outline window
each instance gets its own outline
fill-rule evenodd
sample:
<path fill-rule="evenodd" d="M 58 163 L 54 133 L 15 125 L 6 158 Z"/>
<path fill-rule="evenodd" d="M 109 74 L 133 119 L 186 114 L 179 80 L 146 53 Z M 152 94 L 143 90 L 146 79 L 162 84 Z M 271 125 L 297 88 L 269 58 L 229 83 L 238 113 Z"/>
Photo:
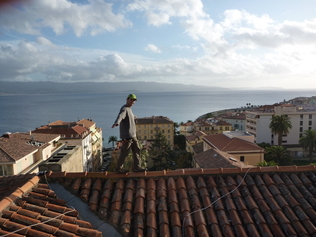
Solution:
<path fill-rule="evenodd" d="M 300 126 L 303 126 L 303 121 L 300 121 Z"/>
<path fill-rule="evenodd" d="M 300 118 L 301 119 L 303 119 L 303 115 L 301 113 Z"/>
<path fill-rule="evenodd" d="M 300 132 L 303 132 L 303 127 L 300 127 Z"/>
<path fill-rule="evenodd" d="M 0 176 L 9 176 L 13 175 L 13 168 L 12 170 L 13 166 L 11 165 L 0 165 Z"/>
<path fill-rule="evenodd" d="M 309 119 L 312 119 L 312 114 L 310 114 L 309 117 Z"/>
<path fill-rule="evenodd" d="M 245 157 L 244 156 L 240 156 L 240 161 L 243 162 L 245 161 Z"/>
<path fill-rule="evenodd" d="M 309 125 L 311 126 L 312 125 L 312 121 L 309 121 Z"/>

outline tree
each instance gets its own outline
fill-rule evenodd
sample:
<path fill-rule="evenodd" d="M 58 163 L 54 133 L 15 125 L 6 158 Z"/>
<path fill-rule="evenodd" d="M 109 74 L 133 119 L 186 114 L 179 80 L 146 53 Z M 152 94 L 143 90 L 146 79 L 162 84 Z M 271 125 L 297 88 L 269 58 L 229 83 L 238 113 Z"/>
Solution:
<path fill-rule="evenodd" d="M 175 167 L 175 162 L 174 160 L 175 154 L 168 142 L 165 136 L 160 132 L 158 132 L 155 139 L 152 143 L 149 149 L 149 156 L 152 160 L 153 162 L 153 166 L 150 170 L 163 170 L 174 169 Z"/>
<path fill-rule="evenodd" d="M 117 142 L 117 137 L 115 136 L 110 136 L 108 142 L 109 143 L 113 142 L 112 143 L 112 147 L 114 148 L 114 143 Z"/>
<path fill-rule="evenodd" d="M 184 135 L 176 135 L 175 133 L 174 140 L 174 149 L 177 150 L 186 150 L 186 139 Z"/>
<path fill-rule="evenodd" d="M 270 146 L 272 147 L 267 147 L 266 150 L 271 160 L 277 160 L 275 161 L 281 165 L 286 165 L 291 163 L 291 159 L 290 154 L 288 150 L 282 146 Z"/>
<path fill-rule="evenodd" d="M 178 152 L 177 153 L 175 159 L 176 168 L 178 169 L 183 168 L 192 168 L 192 153 L 184 151 L 180 151 Z"/>
<path fill-rule="evenodd" d="M 174 124 L 174 135 L 179 135 L 180 133 L 178 130 L 178 129 L 180 126 L 176 121 Z"/>
<path fill-rule="evenodd" d="M 261 162 L 258 162 L 257 166 L 263 167 L 272 166 L 276 166 L 279 164 L 274 161 L 267 161 L 265 160 Z"/>
<path fill-rule="evenodd" d="M 303 149 L 307 151 L 308 149 L 309 155 L 309 160 L 311 164 L 312 162 L 312 158 L 313 152 L 316 148 L 316 131 L 314 130 L 305 130 L 303 136 L 299 139 L 299 143 L 303 148 Z"/>
<path fill-rule="evenodd" d="M 283 134 L 287 135 L 292 127 L 291 121 L 287 115 L 274 115 L 273 117 L 272 115 L 271 121 L 269 125 L 269 129 L 270 128 L 272 133 L 276 135 L 278 135 L 278 146 L 281 146 L 282 144 L 282 138 Z"/>

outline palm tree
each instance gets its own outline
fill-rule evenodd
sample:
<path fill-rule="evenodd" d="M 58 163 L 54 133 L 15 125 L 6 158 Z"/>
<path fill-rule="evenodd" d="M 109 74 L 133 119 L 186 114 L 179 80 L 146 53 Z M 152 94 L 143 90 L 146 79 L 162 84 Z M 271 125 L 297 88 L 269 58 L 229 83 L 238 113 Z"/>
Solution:
<path fill-rule="evenodd" d="M 108 143 L 112 142 L 112 146 L 114 149 L 114 143 L 117 142 L 117 137 L 115 136 L 110 136 L 108 142 Z"/>
<path fill-rule="evenodd" d="M 272 166 L 276 166 L 279 164 L 274 161 L 269 161 L 263 160 L 265 161 L 259 162 L 258 161 L 257 166 L 264 167 Z"/>
<path fill-rule="evenodd" d="M 299 143 L 303 148 L 304 150 L 308 150 L 309 152 L 309 160 L 311 164 L 312 162 L 312 158 L 313 152 L 316 148 L 316 131 L 314 130 L 305 130 L 303 136 L 299 139 Z"/>
<path fill-rule="evenodd" d="M 266 150 L 269 155 L 269 156 L 272 160 L 276 160 L 277 163 L 280 164 L 280 162 L 284 164 L 283 165 L 290 159 L 290 155 L 288 150 L 282 146 L 270 146 L 272 147 L 267 147 Z"/>
<path fill-rule="evenodd" d="M 290 119 L 287 115 L 274 115 L 273 117 L 272 115 L 271 121 L 269 125 L 269 129 L 270 128 L 272 133 L 276 135 L 278 135 L 278 146 L 281 146 L 282 144 L 282 138 L 283 134 L 287 135 L 292 127 L 292 125 Z"/>

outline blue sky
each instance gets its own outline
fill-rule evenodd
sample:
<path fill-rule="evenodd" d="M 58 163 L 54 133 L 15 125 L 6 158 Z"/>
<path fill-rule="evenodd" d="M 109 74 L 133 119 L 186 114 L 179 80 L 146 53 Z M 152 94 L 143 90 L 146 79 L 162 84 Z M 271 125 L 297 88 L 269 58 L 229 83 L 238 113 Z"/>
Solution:
<path fill-rule="evenodd" d="M 24 0 L 2 5 L 0 9 L 0 81 L 41 81 L 74 82 L 90 81 L 95 82 L 148 81 L 189 84 L 235 88 L 247 87 L 254 88 L 279 87 L 291 89 L 304 88 L 316 88 L 315 78 L 316 72 L 315 62 L 316 58 L 316 0 L 290 1 L 217 0 L 123 0 L 89 0 L 85 1 L 49 0 Z"/>

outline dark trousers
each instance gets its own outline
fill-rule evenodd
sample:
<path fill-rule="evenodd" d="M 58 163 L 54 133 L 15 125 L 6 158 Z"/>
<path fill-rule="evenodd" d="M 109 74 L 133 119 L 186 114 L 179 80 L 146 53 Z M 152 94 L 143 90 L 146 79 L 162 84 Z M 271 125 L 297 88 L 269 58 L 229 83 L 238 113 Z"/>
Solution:
<path fill-rule="evenodd" d="M 140 168 L 140 149 L 137 138 L 132 138 L 130 139 L 122 140 L 122 144 L 121 151 L 120 155 L 118 159 L 116 169 L 121 169 L 126 158 L 130 151 L 131 150 L 132 150 L 133 156 L 133 169 L 137 169 Z"/>

